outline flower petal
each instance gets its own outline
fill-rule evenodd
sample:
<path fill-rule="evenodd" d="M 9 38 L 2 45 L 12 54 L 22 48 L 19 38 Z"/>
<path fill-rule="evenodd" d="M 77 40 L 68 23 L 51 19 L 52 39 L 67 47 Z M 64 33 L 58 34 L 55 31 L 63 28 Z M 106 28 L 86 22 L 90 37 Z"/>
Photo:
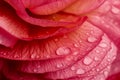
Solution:
<path fill-rule="evenodd" d="M 46 39 L 41 40 L 25 41 L 18 41 L 16 45 L 11 49 L 3 47 L 0 48 L 0 56 L 3 57 L 11 59 L 26 60 L 41 60 L 53 58 L 60 58 L 65 57 L 69 55 L 72 55 L 74 51 L 80 51 L 80 53 L 84 54 L 84 55 L 92 49 L 99 43 L 100 39 L 103 34 L 100 30 L 96 28 L 92 25 L 89 25 L 89 23 L 86 23 L 77 30 L 66 34 L 64 35 L 54 37 Z M 80 45 L 80 47 L 74 49 L 74 45 L 72 44 L 77 44 L 79 43 Z M 92 40 L 90 36 L 94 37 L 92 38 Z M 91 33 L 91 31 L 93 32 L 95 33 Z M 88 40 L 89 37 L 89 42 Z M 79 42 L 80 41 L 81 41 L 83 42 Z M 62 50 L 63 52 L 60 51 Z M 97 29 L 97 33 L 96 31 Z M 87 48 L 87 52 L 86 50 Z"/>
<path fill-rule="evenodd" d="M 114 5 L 114 1 L 109 0 L 105 0 L 107 1 L 98 9 L 94 12 L 94 15 L 90 15 L 89 19 L 89 23 L 90 22 L 94 25 L 95 25 L 106 33 L 111 39 L 112 40 L 117 44 L 119 43 L 120 35 L 120 25 L 119 27 L 120 23 L 119 21 L 120 19 L 119 15 L 120 17 L 120 8 L 118 7 L 116 7 L 115 3 Z M 103 8 L 106 7 L 105 9 Z"/>
<path fill-rule="evenodd" d="M 7 47 L 13 47 L 16 43 L 18 40 L 18 39 L 14 37 L 2 29 L 0 27 L 0 45 L 3 45 Z"/>
<path fill-rule="evenodd" d="M 78 15 L 83 14 L 87 12 L 91 12 L 90 11 L 95 9 L 99 7 L 105 0 L 83 0 L 85 1 L 81 0 L 78 0 L 71 5 L 63 10 L 64 12 L 76 14 Z"/>
<path fill-rule="evenodd" d="M 12 9 L 9 9 L 10 5 L 9 7 L 5 2 L 2 1 L 0 5 L 0 27 L 13 36 L 22 40 L 28 40 L 39 39 L 43 39 L 54 36 L 59 35 L 61 35 L 72 31 L 76 29 L 77 28 L 79 27 L 77 26 L 66 26 L 66 28 L 60 27 L 53 28 L 49 27 L 45 27 L 45 28 L 38 26 L 32 25 L 25 22 L 18 17 L 17 16 Z M 50 18 L 55 17 L 55 20 L 60 19 L 60 17 L 66 18 L 64 17 L 67 16 L 66 21 L 67 19 L 70 20 L 74 20 L 78 19 L 78 17 L 70 15 L 62 14 L 56 14 L 53 16 L 54 15 L 48 17 Z M 85 18 L 83 17 L 81 17 L 81 21 L 79 25 L 81 25 L 85 20 Z"/>
<path fill-rule="evenodd" d="M 63 26 L 61 27 L 70 26 L 75 26 L 81 24 L 81 20 L 79 16 L 78 15 L 79 19 L 77 19 L 77 20 L 73 22 L 74 21 L 67 22 L 69 21 L 57 21 L 45 19 L 42 19 L 34 18 L 28 15 L 23 4 L 21 0 L 14 0 L 16 1 L 10 0 L 4 0 L 7 2 L 15 9 L 19 17 L 25 21 L 31 24 L 32 24 L 44 27 L 59 27 Z"/>
<path fill-rule="evenodd" d="M 87 77 L 89 76 L 87 75 L 97 77 L 96 75 L 105 68 L 112 63 L 115 58 L 117 53 L 117 49 L 115 45 L 113 44 L 114 43 L 110 44 L 110 41 L 108 37 L 104 36 L 103 36 L 102 40 L 98 46 L 92 51 L 82 59 L 77 62 L 73 65 L 71 66 L 73 67 L 68 67 L 62 70 L 57 71 L 44 74 L 46 75 L 44 76 L 48 79 L 65 79 L 78 76 L 79 77 L 83 79 Z M 95 51 L 98 50 L 102 50 L 99 53 L 99 54 Z M 106 47 L 101 45 L 102 43 L 103 45 L 103 43 L 107 45 Z M 103 72 L 102 74 L 104 74 Z"/>
<path fill-rule="evenodd" d="M 62 10 L 63 9 L 71 4 L 77 0 L 35 0 L 37 1 L 31 0 L 22 0 L 23 3 L 25 7 L 29 9 L 32 13 L 40 15 L 47 15 L 55 13 Z"/>

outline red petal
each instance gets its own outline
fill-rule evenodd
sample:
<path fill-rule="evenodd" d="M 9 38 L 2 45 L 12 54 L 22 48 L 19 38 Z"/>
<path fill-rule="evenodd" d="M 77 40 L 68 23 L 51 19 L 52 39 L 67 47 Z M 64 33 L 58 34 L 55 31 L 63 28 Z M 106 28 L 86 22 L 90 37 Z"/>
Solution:
<path fill-rule="evenodd" d="M 26 21 L 26 22 L 30 22 L 28 23 L 32 24 L 44 27 L 49 27 L 47 26 L 52 27 L 57 27 L 64 26 L 62 27 L 69 26 L 75 26 L 81 24 L 81 19 L 79 19 L 73 22 L 74 21 L 67 22 L 69 21 L 56 21 L 44 19 L 32 18 L 34 17 L 29 16 L 25 10 L 25 8 L 21 0 L 14 0 L 16 1 L 10 0 L 6 0 L 6 2 L 8 2 L 16 11 L 19 17 Z"/>
<path fill-rule="evenodd" d="M 36 74 L 28 74 L 28 73 L 22 73 L 17 71 L 17 70 L 14 69 L 15 68 L 15 65 L 12 65 L 13 61 L 12 61 L 12 63 L 7 63 L 7 65 L 3 68 L 3 73 L 7 79 L 4 80 L 45 80 L 41 78 L 41 76 Z M 9 65 L 8 65 L 9 64 Z M 11 65 L 12 65 L 12 66 Z"/>
<path fill-rule="evenodd" d="M 104 31 L 111 39 L 112 40 L 117 44 L 120 42 L 120 25 L 119 27 L 120 23 L 120 16 L 119 18 L 120 14 L 120 7 L 117 6 L 117 8 L 114 2 L 114 0 L 112 1 L 109 0 L 105 2 L 99 9 L 95 11 L 95 15 L 90 15 L 89 21 L 94 25 L 95 25 Z M 120 6 L 120 3 L 118 3 L 119 4 Z M 104 8 L 105 7 L 107 8 Z"/>
<path fill-rule="evenodd" d="M 9 9 L 10 6 L 9 6 L 5 3 L 2 1 L 1 0 L 0 9 L 0 27 L 10 34 L 13 35 L 13 36 L 23 40 L 41 39 L 43 39 L 57 35 L 61 35 L 72 31 L 76 29 L 77 28 L 79 27 L 77 26 L 66 26 L 66 28 L 59 27 L 53 28 L 49 27 L 45 27 L 45 28 L 29 24 L 23 21 L 18 17 L 17 16 L 12 9 Z M 56 17 L 55 20 L 58 19 L 62 19 L 59 17 L 61 17 L 65 18 L 66 15 L 66 20 L 68 19 L 69 20 L 74 20 L 78 19 L 78 17 L 70 15 L 62 14 L 56 14 L 53 16 L 54 15 L 50 16 L 49 17 L 49 18 Z M 80 25 L 84 22 L 85 18 L 83 17 L 81 17 L 81 21 L 79 25 Z"/>
<path fill-rule="evenodd" d="M 89 52 L 89 49 L 93 49 L 95 45 L 97 45 L 100 40 L 100 39 L 103 34 L 100 30 L 91 25 L 88 24 L 90 23 L 86 23 L 77 30 L 69 33 L 65 35 L 67 37 L 62 36 L 50 38 L 42 40 L 25 41 L 20 41 L 15 45 L 13 49 L 12 49 L 1 47 L 0 50 L 1 53 L 0 54 L 1 57 L 3 57 L 11 59 L 28 60 L 40 60 L 53 58 L 64 57 L 68 55 L 72 55 L 74 53 L 72 52 L 78 51 L 83 54 L 84 54 L 85 56 L 86 52 Z M 62 49 L 64 53 L 64 49 L 65 49 L 65 53 L 66 54 L 60 54 L 59 53 L 59 48 L 60 50 Z M 80 47 L 78 48 L 74 48 L 74 44 L 78 44 L 79 43 Z M 90 37 L 90 42 L 87 41 L 89 37 L 90 36 L 94 37 L 94 40 L 93 38 L 91 39 Z M 58 56 L 56 53 L 57 49 L 58 51 Z M 91 33 L 92 30 L 95 33 Z M 66 48 L 67 50 L 69 52 L 66 52 Z M 66 53 L 70 53 L 68 54 L 67 55 Z M 81 41 L 83 42 L 79 42 L 80 41 Z M 61 51 L 60 53 L 62 53 Z M 91 29 L 92 28 L 94 29 Z M 87 33 L 89 34 L 86 34 Z M 87 51 L 86 50 L 87 48 Z"/>
<path fill-rule="evenodd" d="M 105 80 L 120 80 L 120 73 L 116 73 L 118 74 L 115 74 L 111 76 L 110 76 Z"/>
<path fill-rule="evenodd" d="M 14 37 L 2 29 L 0 27 L 0 44 L 5 46 L 8 47 L 13 47 L 17 41 L 18 39 Z"/>
<path fill-rule="evenodd" d="M 71 66 L 73 67 L 68 67 L 62 70 L 57 71 L 48 73 L 45 74 L 46 77 L 52 79 L 63 79 L 77 76 L 80 77 L 88 77 L 88 75 L 90 76 L 94 76 L 94 77 L 107 66 L 112 63 L 115 58 L 117 51 L 116 47 L 113 43 L 111 44 L 110 45 L 110 40 L 107 38 L 109 37 L 103 36 L 102 40 L 98 46 L 92 51 L 82 59 L 77 62 L 73 65 Z M 106 44 L 106 46 L 103 46 L 103 44 Z M 98 55 L 98 51 L 100 51 L 99 53 Z M 103 72 L 102 74 L 104 74 Z"/>

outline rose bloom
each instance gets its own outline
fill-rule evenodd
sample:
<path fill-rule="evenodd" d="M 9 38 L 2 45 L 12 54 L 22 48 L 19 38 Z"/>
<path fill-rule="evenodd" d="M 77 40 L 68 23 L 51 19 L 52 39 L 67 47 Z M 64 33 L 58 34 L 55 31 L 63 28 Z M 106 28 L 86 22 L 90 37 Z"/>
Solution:
<path fill-rule="evenodd" d="M 120 45 L 119 47 L 120 41 L 120 0 L 0 0 L 0 80 L 120 80 L 120 57 L 119 53 Z"/>

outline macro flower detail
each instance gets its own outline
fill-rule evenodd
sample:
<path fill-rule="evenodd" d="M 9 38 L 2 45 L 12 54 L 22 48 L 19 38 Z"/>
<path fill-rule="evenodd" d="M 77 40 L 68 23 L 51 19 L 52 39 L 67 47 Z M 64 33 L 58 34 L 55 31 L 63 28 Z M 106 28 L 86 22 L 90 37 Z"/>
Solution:
<path fill-rule="evenodd" d="M 0 80 L 119 80 L 120 71 L 119 67 L 120 63 L 119 64 L 120 34 L 120 17 L 119 19 L 120 13 L 120 0 L 63 0 L 0 0 Z"/>

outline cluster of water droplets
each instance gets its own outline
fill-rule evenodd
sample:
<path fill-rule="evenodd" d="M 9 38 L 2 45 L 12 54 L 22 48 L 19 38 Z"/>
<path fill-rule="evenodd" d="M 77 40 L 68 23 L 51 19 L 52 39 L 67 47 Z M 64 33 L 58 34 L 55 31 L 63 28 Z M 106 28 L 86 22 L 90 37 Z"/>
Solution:
<path fill-rule="evenodd" d="M 67 55 L 71 53 L 71 52 L 70 48 L 66 47 L 60 47 L 56 50 L 56 54 L 59 55 Z"/>
<path fill-rule="evenodd" d="M 34 59 L 37 58 L 35 59 L 39 58 L 39 54 L 38 56 L 36 53 L 32 53 L 34 54 L 31 54 L 30 58 L 31 56 L 31 59 Z"/>

